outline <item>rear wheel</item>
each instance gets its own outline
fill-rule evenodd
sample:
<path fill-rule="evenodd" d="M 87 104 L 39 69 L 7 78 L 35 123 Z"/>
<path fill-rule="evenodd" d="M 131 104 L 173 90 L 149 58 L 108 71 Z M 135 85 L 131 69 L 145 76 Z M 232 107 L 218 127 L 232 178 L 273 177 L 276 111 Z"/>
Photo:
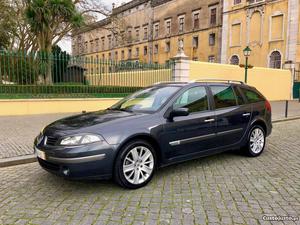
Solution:
<path fill-rule="evenodd" d="M 131 142 L 127 144 L 121 149 L 120 153 L 117 158 L 115 165 L 114 174 L 115 181 L 120 185 L 126 188 L 134 189 L 139 188 L 144 186 L 152 179 L 156 165 L 156 157 L 154 149 L 148 142 L 141 140 L 137 140 Z"/>
<path fill-rule="evenodd" d="M 259 156 L 263 151 L 265 147 L 266 138 L 264 129 L 260 126 L 258 125 L 254 125 L 251 129 L 248 136 L 248 140 L 247 145 L 245 148 L 246 154 L 252 157 L 254 157 Z"/>

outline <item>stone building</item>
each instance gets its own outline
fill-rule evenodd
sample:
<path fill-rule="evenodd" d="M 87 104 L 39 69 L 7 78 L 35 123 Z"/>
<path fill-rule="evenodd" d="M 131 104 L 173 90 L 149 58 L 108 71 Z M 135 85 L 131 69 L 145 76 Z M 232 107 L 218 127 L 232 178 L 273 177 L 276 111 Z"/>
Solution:
<path fill-rule="evenodd" d="M 251 56 L 249 59 L 251 64 L 255 66 L 277 68 L 282 68 L 286 62 L 292 63 L 300 62 L 299 41 L 299 0 L 230 0 L 223 3 L 223 20 L 222 47 L 221 62 L 235 64 L 244 63 L 243 50 L 248 44 L 252 50 Z"/>
<path fill-rule="evenodd" d="M 177 54 L 178 41 L 183 40 L 185 53 L 190 59 L 204 61 L 237 64 L 244 63 L 243 50 L 248 44 L 253 51 L 249 59 L 253 66 L 281 68 L 287 63 L 295 64 L 297 69 L 300 61 L 299 6 L 299 0 L 208 0 L 204 1 L 196 0 L 134 0 L 113 9 L 111 17 L 82 28 L 73 33 L 72 42 L 73 55 L 79 55 L 93 58 L 108 59 L 120 61 L 133 60 L 142 62 L 165 63 Z"/>
<path fill-rule="evenodd" d="M 220 2 L 215 0 L 200 1 L 190 0 L 134 0 L 130 2 L 113 9 L 111 17 L 82 28 L 73 33 L 72 42 L 72 47 L 73 55 L 78 55 L 101 59 L 124 60 L 137 60 L 142 62 L 165 63 L 177 53 L 178 45 L 178 40 L 183 40 L 185 52 L 191 59 L 214 62 L 220 62 L 221 44 L 221 18 L 222 8 Z"/>

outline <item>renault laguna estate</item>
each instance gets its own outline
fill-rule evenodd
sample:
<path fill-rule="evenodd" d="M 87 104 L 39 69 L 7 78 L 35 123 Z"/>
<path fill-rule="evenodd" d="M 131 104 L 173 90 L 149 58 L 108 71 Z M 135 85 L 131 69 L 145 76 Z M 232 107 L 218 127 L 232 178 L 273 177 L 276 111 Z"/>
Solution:
<path fill-rule="evenodd" d="M 265 148 L 266 138 L 271 132 L 272 128 L 270 103 L 259 91 L 241 82 L 231 81 L 208 81 L 160 83 L 141 90 L 123 99 L 111 107 L 105 110 L 81 114 L 58 120 L 44 128 L 34 141 L 34 149 L 40 166 L 50 172 L 71 179 L 108 179 L 112 178 L 120 185 L 126 188 L 139 188 L 147 184 L 153 176 L 156 169 L 168 165 L 229 150 L 241 150 L 249 156 L 254 157 L 259 156 Z"/>

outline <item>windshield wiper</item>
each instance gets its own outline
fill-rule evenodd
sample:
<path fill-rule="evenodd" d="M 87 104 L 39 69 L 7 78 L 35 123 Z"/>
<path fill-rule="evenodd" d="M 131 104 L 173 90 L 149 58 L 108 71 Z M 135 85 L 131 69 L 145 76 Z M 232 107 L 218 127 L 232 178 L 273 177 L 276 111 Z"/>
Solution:
<path fill-rule="evenodd" d="M 121 108 L 107 108 L 107 110 L 119 111 L 130 112 L 134 112 L 132 110 Z"/>

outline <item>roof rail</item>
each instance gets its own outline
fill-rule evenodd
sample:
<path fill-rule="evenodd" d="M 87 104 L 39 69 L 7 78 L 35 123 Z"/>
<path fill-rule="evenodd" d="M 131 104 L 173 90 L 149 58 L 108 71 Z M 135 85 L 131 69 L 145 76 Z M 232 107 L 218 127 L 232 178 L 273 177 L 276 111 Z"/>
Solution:
<path fill-rule="evenodd" d="M 152 85 L 164 84 L 168 84 L 179 83 L 177 84 L 183 83 L 187 83 L 189 82 L 179 81 L 159 81 L 161 82 L 157 82 Z"/>
<path fill-rule="evenodd" d="M 235 83 L 244 84 L 244 82 L 242 81 L 234 80 L 218 79 L 198 79 L 193 81 L 194 82 L 208 82 L 206 81 L 211 82 L 218 82 L 218 81 L 230 83 Z"/>

